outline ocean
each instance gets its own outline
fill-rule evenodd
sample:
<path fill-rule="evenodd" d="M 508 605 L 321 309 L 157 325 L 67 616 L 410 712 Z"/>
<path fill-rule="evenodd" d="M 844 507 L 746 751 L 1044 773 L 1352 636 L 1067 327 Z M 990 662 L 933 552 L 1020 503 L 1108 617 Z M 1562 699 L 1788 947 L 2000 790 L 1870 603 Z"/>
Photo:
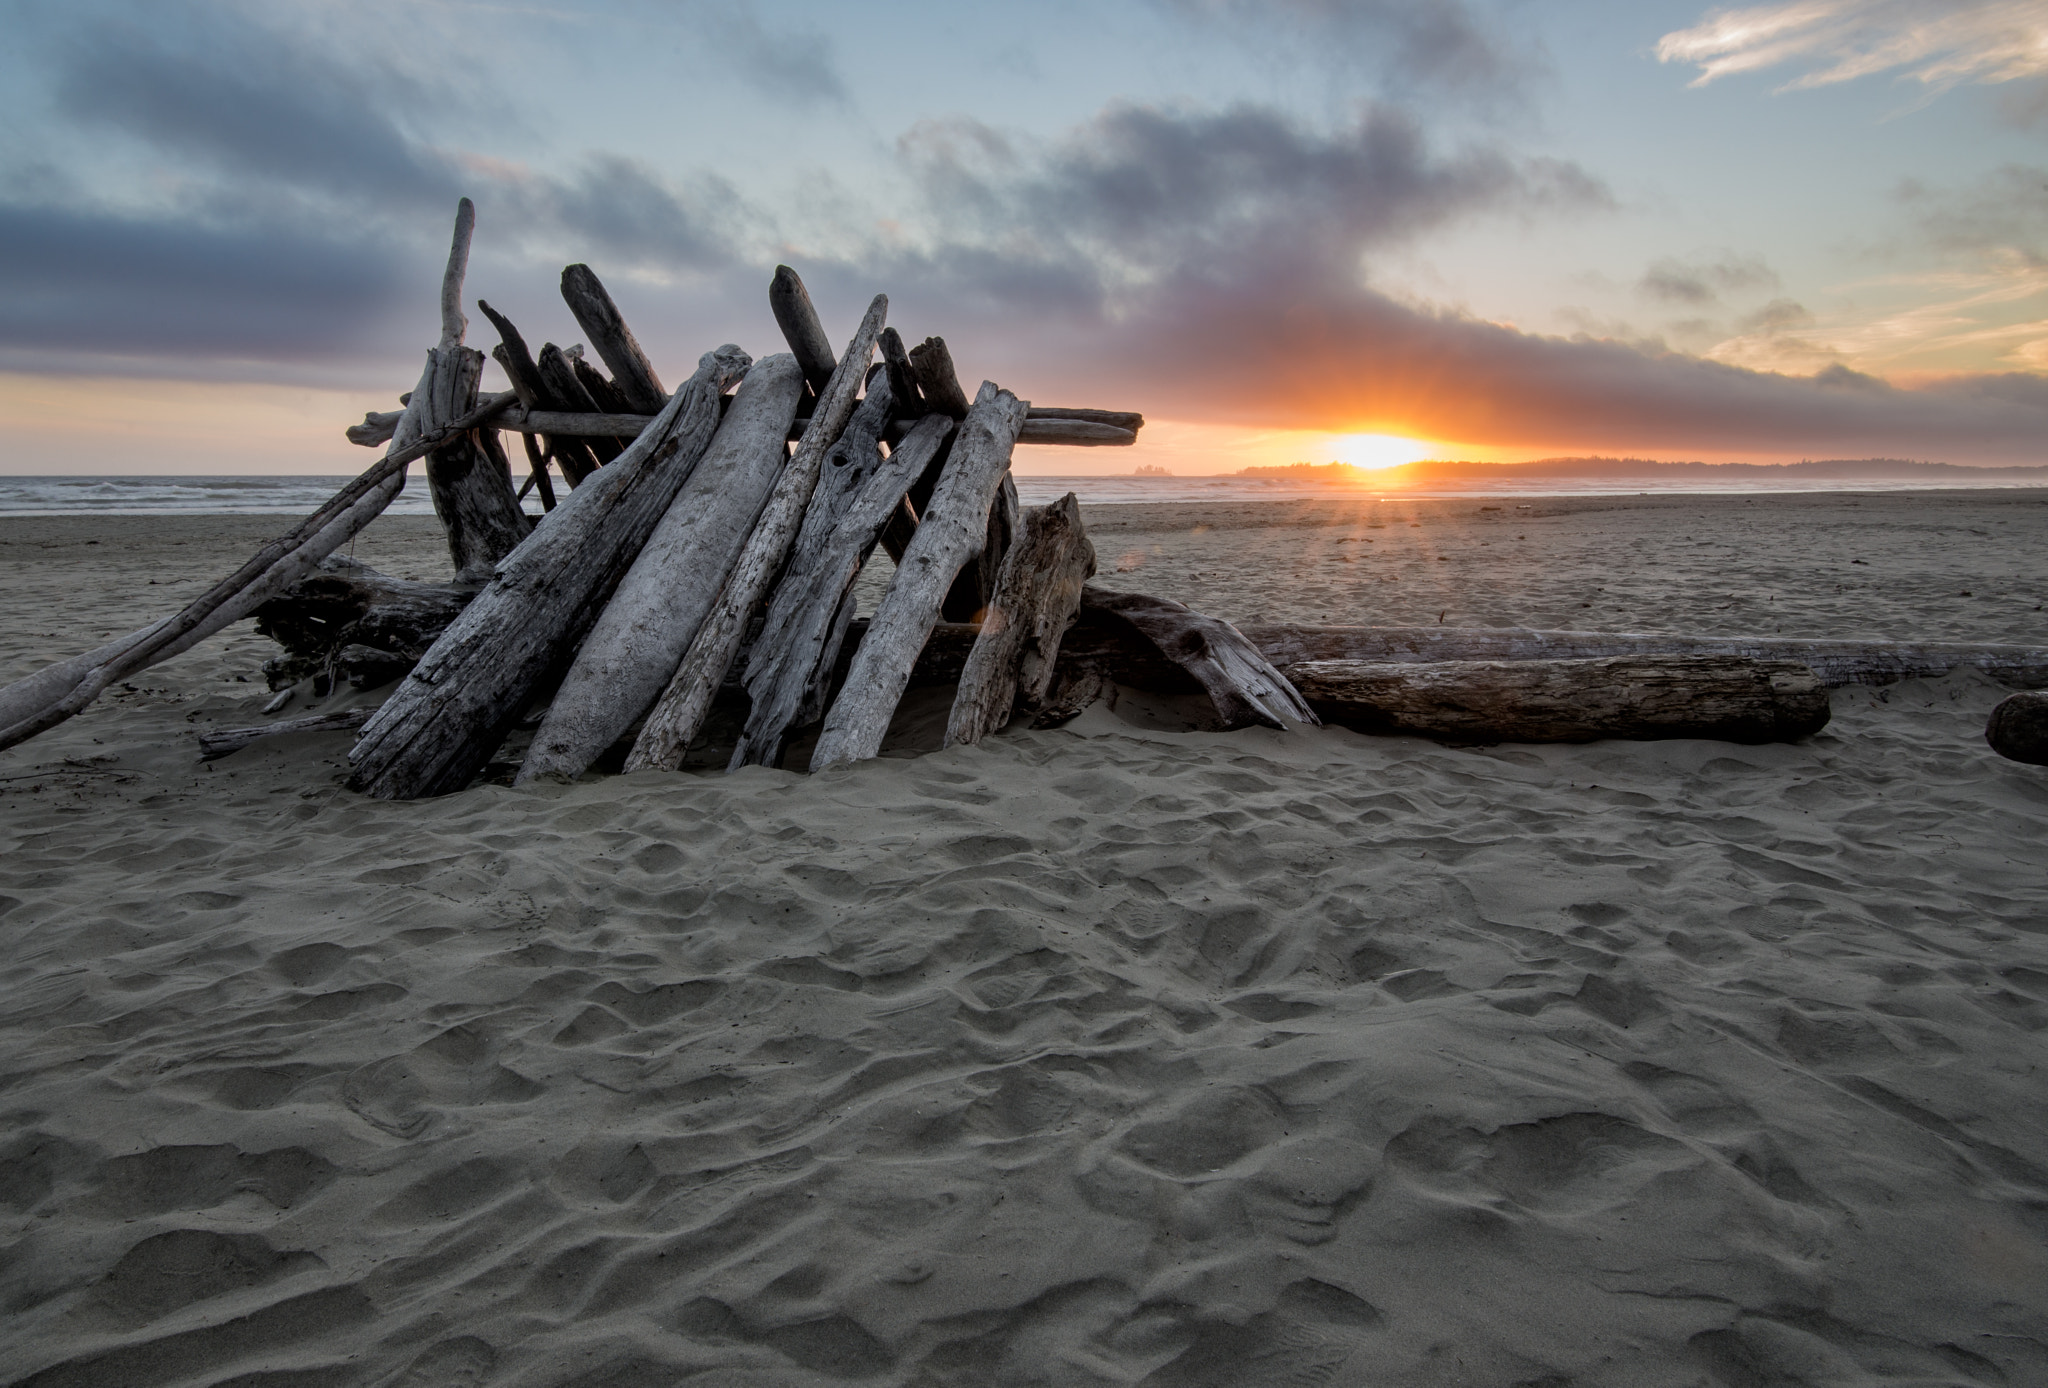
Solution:
<path fill-rule="evenodd" d="M 1494 476 L 1466 481 L 1441 479 L 1378 490 L 1369 485 L 1229 476 L 1174 477 L 1017 475 L 1016 482 L 1024 504 L 1044 504 L 1071 490 L 1086 504 L 1217 502 L 1385 496 L 1575 496 L 1690 493 L 1775 493 L 2038 487 L 2048 484 L 2048 476 L 1997 474 L 1975 479 L 1964 468 L 1922 478 L 1768 475 L 1771 470 L 1753 469 L 1726 480 L 1690 473 L 1659 477 L 1535 476 L 1511 480 Z M 138 515 L 307 514 L 349 480 L 346 476 L 158 476 L 0 476 L 0 516 L 79 514 Z M 416 475 L 390 508 L 391 515 L 430 515 L 433 509 L 423 477 Z M 527 509 L 538 510 L 538 501 L 529 496 Z"/>

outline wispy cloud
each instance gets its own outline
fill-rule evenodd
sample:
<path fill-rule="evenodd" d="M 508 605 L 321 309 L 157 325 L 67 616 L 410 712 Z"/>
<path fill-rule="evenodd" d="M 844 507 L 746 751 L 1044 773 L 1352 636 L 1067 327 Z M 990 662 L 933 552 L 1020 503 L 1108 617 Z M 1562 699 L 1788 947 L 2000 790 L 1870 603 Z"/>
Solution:
<path fill-rule="evenodd" d="M 1712 11 L 1695 27 L 1664 35 L 1656 50 L 1661 61 L 1697 65 L 1696 87 L 1726 76 L 1796 63 L 1808 68 L 1780 90 L 1815 88 L 1891 71 L 1937 90 L 1964 83 L 2003 83 L 2048 74 L 2048 3 L 2043 0 L 1790 0 L 1781 3 Z"/>

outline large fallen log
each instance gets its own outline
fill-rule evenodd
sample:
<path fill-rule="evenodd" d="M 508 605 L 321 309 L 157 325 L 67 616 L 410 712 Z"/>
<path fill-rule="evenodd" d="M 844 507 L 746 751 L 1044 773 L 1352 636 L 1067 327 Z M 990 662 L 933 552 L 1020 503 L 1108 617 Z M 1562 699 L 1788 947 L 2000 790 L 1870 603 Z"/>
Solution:
<path fill-rule="evenodd" d="M 785 468 L 721 594 L 645 723 L 626 764 L 627 770 L 677 769 L 696 737 L 744 637 L 748 624 L 782 567 L 802 521 L 825 458 L 849 420 L 887 313 L 888 297 L 877 294 L 833 372 L 795 454 Z"/>
<path fill-rule="evenodd" d="M 661 693 L 719 595 L 787 458 L 784 437 L 805 383 L 800 366 L 791 354 L 776 354 L 753 365 L 699 465 L 680 490 L 590 631 L 557 693 L 518 773 L 519 784 L 542 776 L 573 777 L 580 774 L 645 713 Z"/>
<path fill-rule="evenodd" d="M 707 448 L 720 419 L 719 395 L 744 374 L 751 360 L 734 345 L 705 354 L 692 378 L 619 460 L 586 482 L 496 569 L 489 582 L 368 723 L 351 753 L 353 786 L 380 798 L 414 798 L 462 789 L 484 763 L 544 678 L 564 664 Z"/>
<path fill-rule="evenodd" d="M 2048 766 L 2048 692 L 2029 691 L 2010 696 L 1997 705 L 1988 719 L 1985 736 L 1988 744 L 2002 757 L 2026 764 Z"/>
<path fill-rule="evenodd" d="M 1285 729 L 1288 720 L 1315 725 L 1318 719 L 1289 683 L 1251 640 L 1228 622 L 1193 612 L 1179 602 L 1137 594 L 1114 592 L 1091 585 L 1084 589 L 1083 607 L 1099 624 L 1124 624 L 1184 671 L 1208 694 L 1225 729 L 1259 725 Z"/>
<path fill-rule="evenodd" d="M 963 669 L 945 737 L 946 745 L 971 744 L 1008 724 L 1013 707 L 1036 712 L 1052 688 L 1061 641 L 1078 612 L 1086 580 L 1095 573 L 1095 554 L 1082 526 L 1075 494 L 1070 492 L 1052 504 L 1025 511 L 1018 540 L 1006 556 L 975 645 Z"/>
<path fill-rule="evenodd" d="M 1002 486 L 1027 406 L 1014 395 L 985 381 L 960 427 L 929 507 L 910 542 L 853 661 L 845 683 L 827 715 L 811 764 L 814 773 L 836 763 L 864 760 L 876 755 L 918 655 L 939 618 L 941 606 L 960 569 L 987 544 L 989 510 Z"/>
<path fill-rule="evenodd" d="M 1328 626 L 1257 624 L 1242 629 L 1274 665 L 1284 668 L 1299 661 L 1345 659 L 1398 662 L 1470 660 L 1591 659 L 1631 655 L 1714 655 L 1797 662 L 1812 669 L 1825 685 L 1884 684 L 1910 678 L 1939 677 L 1967 664 L 2012 687 L 2048 687 L 2048 648 L 1956 642 L 1906 642 L 1553 631 L 1507 628 Z"/>
<path fill-rule="evenodd" d="M 859 474 L 841 480 L 842 504 L 820 508 L 815 500 L 783 581 L 777 586 L 762 632 L 750 651 L 744 682 L 751 697 L 750 713 L 728 769 L 750 764 L 778 766 L 790 732 L 818 717 L 836 661 L 850 624 L 854 581 L 907 488 L 946 447 L 955 430 L 950 418 L 928 415 L 897 450 L 884 459 L 867 432 L 862 440 L 868 456 L 844 467 Z M 835 459 L 861 421 L 858 415 L 835 451 Z"/>
<path fill-rule="evenodd" d="M 420 583 L 394 578 L 351 558 L 331 554 L 314 571 L 254 610 L 257 634 L 276 640 L 285 653 L 264 663 L 263 672 L 271 690 L 282 690 L 310 677 L 331 682 L 336 675 L 356 679 L 361 657 L 344 660 L 344 653 L 366 650 L 381 653 L 386 662 L 403 661 L 400 673 L 421 658 L 474 596 L 478 585 Z"/>
<path fill-rule="evenodd" d="M 1456 742 L 1582 742 L 1608 738 L 1632 740 L 1704 738 L 1743 743 L 1794 741 L 1819 731 L 1829 720 L 1828 690 L 1808 667 L 1792 662 L 1721 656 L 1626 656 L 1586 660 L 1466 661 L 1400 664 L 1353 661 L 1307 661 L 1289 667 L 1288 676 L 1324 719 L 1370 733 L 1418 735 Z"/>
<path fill-rule="evenodd" d="M 607 292 L 588 264 L 567 265 L 561 276 L 561 294 L 594 349 L 612 373 L 613 383 L 630 409 L 651 414 L 660 412 L 668 397 L 654 369 Z"/>
<path fill-rule="evenodd" d="M 435 510 L 443 526 L 457 576 L 477 581 L 527 535 L 531 524 L 521 510 L 502 453 L 485 447 L 479 438 L 466 431 L 427 454 L 425 465 Z M 394 431 L 393 444 L 403 449 L 475 410 L 484 354 L 463 345 L 468 323 L 460 303 L 475 218 L 473 204 L 465 197 L 460 203 L 441 291 L 441 335 Z"/>

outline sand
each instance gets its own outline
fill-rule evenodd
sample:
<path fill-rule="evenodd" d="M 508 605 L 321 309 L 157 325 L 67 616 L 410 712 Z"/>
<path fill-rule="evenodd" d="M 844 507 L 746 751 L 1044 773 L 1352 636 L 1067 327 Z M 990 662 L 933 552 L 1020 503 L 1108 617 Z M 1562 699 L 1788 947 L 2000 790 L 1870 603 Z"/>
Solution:
<path fill-rule="evenodd" d="M 884 759 L 827 773 L 647 774 L 383 805 L 339 787 L 345 737 L 276 738 L 204 767 L 192 729 L 257 721 L 266 644 L 242 627 L 166 665 L 44 739 L 0 755 L 0 1380 L 77 1385 L 1103 1385 L 2022 1385 L 2048 1382 L 2048 777 L 1989 754 L 1980 731 L 2001 690 L 1973 673 L 1835 695 L 1835 723 L 1807 744 L 1753 748 L 1697 741 L 1455 749 L 1344 732 L 1190 731 L 1184 705 L 1130 695 L 1059 728 L 918 756 L 944 701 L 923 695 Z M 1800 498 L 1267 505 L 1098 509 L 1089 516 L 1107 578 L 1231 617 L 1914 636 L 2047 642 L 2048 495 L 2031 493 Z M 0 522 L 0 680 L 158 614 L 280 527 L 266 520 L 89 519 Z M 427 522 L 374 525 L 358 556 L 423 577 L 443 569 Z"/>

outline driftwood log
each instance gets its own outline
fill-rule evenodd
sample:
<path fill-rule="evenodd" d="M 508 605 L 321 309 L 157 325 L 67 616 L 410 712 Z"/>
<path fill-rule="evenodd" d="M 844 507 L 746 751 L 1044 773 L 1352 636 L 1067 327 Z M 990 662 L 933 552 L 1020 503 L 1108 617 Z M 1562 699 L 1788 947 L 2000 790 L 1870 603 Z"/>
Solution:
<path fill-rule="evenodd" d="M 934 458 L 943 457 L 955 427 L 945 416 L 927 416 L 898 449 L 884 459 L 867 435 L 864 472 L 837 480 L 844 495 L 843 504 L 821 509 L 816 500 L 791 558 L 788 573 L 777 588 L 762 631 L 750 650 L 744 682 L 752 700 L 748 718 L 728 769 L 750 764 L 778 765 L 791 730 L 816 720 L 828 695 L 828 686 L 851 621 L 853 582 L 907 488 Z M 856 430 L 851 424 L 834 459 Z"/>
<path fill-rule="evenodd" d="M 268 724 L 203 732 L 197 738 L 202 760 L 214 760 L 243 749 L 262 738 L 303 733 L 354 731 L 362 726 L 372 711 L 367 709 L 356 708 L 286 720 Z"/>
<path fill-rule="evenodd" d="M 1172 600 L 1107 590 L 1091 585 L 1084 590 L 1083 606 L 1098 623 L 1114 626 L 1120 622 L 1157 649 L 1162 656 L 1185 671 L 1211 699 L 1223 727 L 1232 729 L 1256 725 L 1285 729 L 1288 720 L 1314 725 L 1319 720 L 1290 684 L 1252 641 L 1228 622 L 1199 614 Z"/>
<path fill-rule="evenodd" d="M 898 419 L 913 423 L 928 413 L 918 381 L 918 376 L 901 336 L 894 327 L 889 327 L 878 337 L 878 347 L 888 372 Z"/>
<path fill-rule="evenodd" d="M 749 622 L 781 570 L 804 517 L 826 456 L 849 420 L 887 313 L 888 297 L 877 294 L 833 372 L 801 441 L 767 502 L 711 614 L 705 620 L 662 695 L 647 718 L 626 763 L 627 770 L 678 768 L 693 742 L 740 647 Z"/>
<path fill-rule="evenodd" d="M 1372 733 L 1417 735 L 1459 742 L 1582 742 L 1608 738 L 1635 740 L 1705 738 L 1742 743 L 1794 741 L 1823 729 L 1830 717 L 1827 689 L 1808 667 L 1792 662 L 1721 656 L 1626 657 L 1586 660 L 1464 661 L 1400 664 L 1353 661 L 1306 662 L 1289 667 L 1288 676 L 1313 708 L 1330 721 Z"/>
<path fill-rule="evenodd" d="M 485 447 L 479 437 L 467 430 L 429 453 L 425 465 L 435 510 L 443 525 L 457 576 L 478 582 L 498 560 L 525 538 L 531 523 L 521 510 L 502 453 Z M 468 323 L 460 304 L 475 219 L 473 204 L 465 197 L 460 203 L 441 291 L 441 335 L 394 431 L 393 443 L 403 449 L 475 410 L 484 354 L 463 345 Z"/>
<path fill-rule="evenodd" d="M 989 510 L 1003 483 L 1027 405 L 1012 394 L 986 381 L 961 425 L 926 514 L 921 519 L 853 661 L 846 682 L 829 710 L 810 766 L 814 772 L 836 763 L 864 760 L 876 755 L 920 651 L 941 615 L 940 608 L 960 569 L 987 544 Z"/>
<path fill-rule="evenodd" d="M 652 417 L 633 413 L 606 413 L 585 409 L 533 409 L 514 403 L 511 392 L 504 397 L 510 406 L 495 422 L 500 429 L 547 435 L 551 440 L 587 439 L 608 441 L 614 446 L 635 436 Z M 1084 414 L 1133 419 L 1142 424 L 1142 416 L 1114 412 L 1032 406 L 1019 436 L 1019 444 L 1082 446 L 1127 446 L 1136 442 L 1136 428 L 1070 416 Z M 346 436 L 361 447 L 386 442 L 404 411 L 368 413 L 363 423 L 347 427 Z M 892 446 L 907 434 L 915 419 L 904 417 L 900 416 L 884 436 Z M 801 409 L 791 429 L 791 442 L 799 441 L 810 419 Z M 478 396 L 480 405 L 493 397 Z"/>
<path fill-rule="evenodd" d="M 1018 541 L 1006 556 L 976 642 L 963 669 L 945 737 L 946 745 L 971 744 L 1008 724 L 1013 707 L 1038 712 L 1052 688 L 1060 645 L 1080 606 L 1083 588 L 1096 569 L 1095 554 L 1082 526 L 1076 495 L 1070 492 L 1052 504 L 1025 511 Z"/>
<path fill-rule="evenodd" d="M 647 711 L 661 693 L 719 595 L 787 458 L 784 436 L 805 383 L 795 357 L 778 353 L 753 365 L 700 462 L 669 507 L 598 618 L 552 702 L 518 774 L 520 783 L 542 776 L 574 777 L 582 772 Z"/>
<path fill-rule="evenodd" d="M 779 264 L 768 288 L 771 311 L 814 397 L 822 396 L 837 365 L 837 358 L 803 281 L 791 267 Z"/>
<path fill-rule="evenodd" d="M 2048 687 L 2048 648 L 1954 642 L 1906 642 L 1553 631 L 1507 628 L 1245 625 L 1244 632 L 1274 665 L 1284 667 L 1303 661 L 1343 659 L 1396 662 L 1478 660 L 1595 659 L 1631 655 L 1713 655 L 1793 662 L 1808 666 L 1829 687 L 1856 684 L 1880 685 L 1911 678 L 1939 677 L 1968 664 L 2012 688 Z"/>
<path fill-rule="evenodd" d="M 2048 692 L 2036 690 L 2012 695 L 1995 707 L 1988 720 L 1985 735 L 1988 744 L 2002 757 L 2026 764 L 2048 766 Z"/>
<path fill-rule="evenodd" d="M 612 373 L 612 382 L 628 407 L 642 413 L 660 413 L 668 397 L 651 364 L 595 273 L 585 263 L 566 266 L 561 277 L 561 295 L 594 349 Z"/>
<path fill-rule="evenodd" d="M 581 484 L 596 468 L 614 461 L 623 451 L 626 443 L 645 427 L 645 421 L 639 427 L 619 430 L 616 434 L 594 428 L 568 429 L 535 424 L 527 426 L 561 440 L 557 455 L 572 488 Z M 585 383 L 576 370 L 576 359 L 552 342 L 544 343 L 537 365 L 548 395 L 575 416 L 597 422 L 615 417 L 599 411 Z"/>
<path fill-rule="evenodd" d="M 730 344 L 702 357 L 696 373 L 621 458 L 582 486 L 495 571 L 488 583 L 369 722 L 351 753 L 353 786 L 381 798 L 413 798 L 461 789 L 484 763 L 543 679 L 566 662 L 709 444 L 721 414 L 718 398 L 751 364 L 745 353 Z"/>
<path fill-rule="evenodd" d="M 351 558 L 333 554 L 307 576 L 255 609 L 256 631 L 283 646 L 283 654 L 264 663 L 263 672 L 271 690 L 283 690 L 311 677 L 319 694 L 337 675 L 363 687 L 374 672 L 389 671 L 393 679 L 418 661 L 473 598 L 479 585 L 420 583 L 394 578 Z"/>

